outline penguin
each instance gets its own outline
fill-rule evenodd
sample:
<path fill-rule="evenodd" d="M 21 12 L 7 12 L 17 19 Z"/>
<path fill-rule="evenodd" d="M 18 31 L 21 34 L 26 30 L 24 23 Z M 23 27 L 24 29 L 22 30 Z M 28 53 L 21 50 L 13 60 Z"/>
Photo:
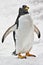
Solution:
<path fill-rule="evenodd" d="M 15 25 L 14 23 L 11 27 L 10 26 L 4 34 L 2 38 L 2 43 L 3 43 L 5 39 L 8 35 L 9 33 L 13 31 L 13 36 L 15 44 L 15 51 L 13 53 L 14 55 L 18 55 L 18 58 L 26 58 L 26 56 L 32 56 L 37 57 L 34 55 L 29 53 L 32 48 L 33 44 L 34 36 L 33 32 L 34 33 L 35 31 L 38 36 L 39 39 L 41 35 L 39 29 L 35 26 L 37 25 L 33 25 L 33 21 L 28 11 L 29 7 L 27 5 L 23 5 L 22 8 L 19 8 L 19 13 L 16 20 Z M 22 56 L 21 53 L 25 53 L 25 56 Z"/>

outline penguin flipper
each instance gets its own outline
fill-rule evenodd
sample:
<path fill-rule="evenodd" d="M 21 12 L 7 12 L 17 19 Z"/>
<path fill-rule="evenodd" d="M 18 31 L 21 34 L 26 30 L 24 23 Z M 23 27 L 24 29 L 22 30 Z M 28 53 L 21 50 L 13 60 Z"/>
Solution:
<path fill-rule="evenodd" d="M 39 39 L 41 35 L 39 31 L 38 37 Z"/>
<path fill-rule="evenodd" d="M 9 34 L 11 32 L 16 30 L 17 25 L 13 24 L 15 25 L 13 25 L 7 29 L 2 38 L 2 43 L 3 43 L 5 39 Z"/>
<path fill-rule="evenodd" d="M 4 41 L 4 35 L 2 38 L 2 44 Z"/>
<path fill-rule="evenodd" d="M 37 25 L 34 25 L 34 33 L 35 31 L 38 36 L 39 39 L 41 36 L 40 30 L 35 26 Z"/>

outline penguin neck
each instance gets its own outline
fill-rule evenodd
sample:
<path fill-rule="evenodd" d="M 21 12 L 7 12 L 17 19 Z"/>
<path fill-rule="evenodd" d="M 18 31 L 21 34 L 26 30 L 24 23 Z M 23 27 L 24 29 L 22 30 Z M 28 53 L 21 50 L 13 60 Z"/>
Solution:
<path fill-rule="evenodd" d="M 29 14 L 29 12 L 25 12 L 21 14 L 18 14 L 17 20 L 18 20 L 20 16 L 27 14 Z"/>
<path fill-rule="evenodd" d="M 25 13 L 24 11 L 22 15 L 29 14 L 29 12 L 26 11 Z"/>

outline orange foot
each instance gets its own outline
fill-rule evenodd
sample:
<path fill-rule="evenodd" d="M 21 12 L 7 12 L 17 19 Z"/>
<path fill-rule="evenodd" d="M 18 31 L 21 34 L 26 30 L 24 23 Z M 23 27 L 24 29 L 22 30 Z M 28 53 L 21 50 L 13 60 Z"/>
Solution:
<path fill-rule="evenodd" d="M 26 58 L 26 56 L 22 56 L 20 52 L 18 55 L 18 59 L 19 58 L 21 59 Z"/>
<path fill-rule="evenodd" d="M 35 55 L 31 54 L 28 52 L 27 51 L 26 56 L 28 56 L 37 57 Z"/>

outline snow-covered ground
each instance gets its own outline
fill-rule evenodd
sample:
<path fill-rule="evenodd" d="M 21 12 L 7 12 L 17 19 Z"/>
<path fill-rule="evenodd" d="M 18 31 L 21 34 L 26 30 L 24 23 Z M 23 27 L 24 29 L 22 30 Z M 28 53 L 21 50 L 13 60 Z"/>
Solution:
<path fill-rule="evenodd" d="M 37 64 L 42 65 L 43 65 L 43 0 L 0 0 L 0 65 L 15 65 L 13 64 L 18 65 L 16 64 L 21 65 L 25 65 L 23 64 L 27 65 L 25 64 L 30 65 L 39 65 Z M 3 44 L 2 44 L 1 40 L 4 33 L 10 26 L 14 24 L 17 16 L 19 7 L 20 7 L 25 4 L 27 4 L 29 6 L 30 6 L 30 10 L 29 11 L 33 19 L 34 24 L 38 27 L 41 33 L 41 37 L 42 38 L 38 39 L 36 34 L 34 34 L 34 44 L 32 49 L 31 52 L 32 53 L 36 55 L 36 58 L 32 57 L 27 57 L 27 59 L 18 59 L 16 56 L 12 55 L 13 50 L 14 52 L 15 46 L 13 39 L 13 35 L 11 32 L 5 40 Z"/>

